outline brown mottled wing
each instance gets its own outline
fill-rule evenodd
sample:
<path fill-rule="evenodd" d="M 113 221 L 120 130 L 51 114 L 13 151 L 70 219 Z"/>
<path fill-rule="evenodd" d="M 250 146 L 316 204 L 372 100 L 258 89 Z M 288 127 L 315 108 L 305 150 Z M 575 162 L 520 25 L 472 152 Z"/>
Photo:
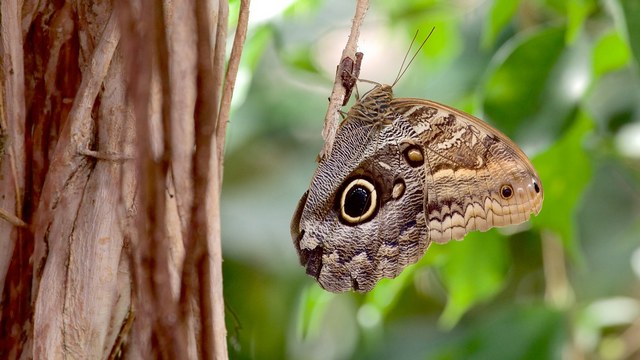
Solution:
<path fill-rule="evenodd" d="M 539 177 L 525 154 L 506 136 L 477 118 L 442 104 L 422 99 L 397 98 L 392 101 L 392 108 L 403 118 L 411 124 L 423 147 L 425 159 L 424 202 L 430 240 L 440 242 L 463 238 L 466 233 L 475 230 L 485 231 L 493 227 L 522 223 L 528 220 L 532 213 L 537 214 L 541 209 L 543 194 Z M 504 191 L 503 187 L 512 187 L 511 197 Z"/>

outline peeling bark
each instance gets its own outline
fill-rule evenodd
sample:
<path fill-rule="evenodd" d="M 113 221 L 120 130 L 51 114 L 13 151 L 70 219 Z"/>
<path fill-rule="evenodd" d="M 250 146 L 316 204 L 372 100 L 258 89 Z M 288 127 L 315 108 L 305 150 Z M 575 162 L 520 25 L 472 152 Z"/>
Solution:
<path fill-rule="evenodd" d="M 226 1 L 65 1 L 7 0 L 0 3 L 0 249 L 0 288 L 0 358 L 160 358 L 227 358 L 222 291 L 219 212 L 222 158 L 215 145 L 222 143 L 229 112 L 217 102 L 229 103 L 247 25 L 248 1 L 243 1 L 241 18 L 226 77 L 224 73 L 227 23 Z"/>

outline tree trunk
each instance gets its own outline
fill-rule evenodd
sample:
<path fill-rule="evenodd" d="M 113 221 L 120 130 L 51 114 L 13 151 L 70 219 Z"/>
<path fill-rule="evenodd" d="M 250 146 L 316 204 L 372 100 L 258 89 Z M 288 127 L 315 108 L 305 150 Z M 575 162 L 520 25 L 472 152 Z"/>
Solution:
<path fill-rule="evenodd" d="M 222 287 L 219 211 L 224 136 L 235 75 L 246 31 L 248 1 L 243 1 L 236 38 L 225 76 L 225 53 L 228 6 L 227 1 L 204 0 L 155 2 L 151 0 L 69 1 L 2 0 L 0 7 L 0 290 L 0 358 L 114 358 L 128 355 L 134 358 L 227 358 Z"/>

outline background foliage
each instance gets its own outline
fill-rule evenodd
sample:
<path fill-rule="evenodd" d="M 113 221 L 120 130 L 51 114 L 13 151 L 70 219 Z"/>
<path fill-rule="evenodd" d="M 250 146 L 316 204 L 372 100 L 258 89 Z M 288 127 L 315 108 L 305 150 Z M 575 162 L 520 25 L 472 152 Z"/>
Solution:
<path fill-rule="evenodd" d="M 446 359 L 473 358 L 536 359 L 585 356 L 612 359 L 640 356 L 640 4 L 637 0 L 542 0 L 448 1 L 442 0 L 372 1 L 360 42 L 364 57 L 361 78 L 387 83 L 392 82 L 416 29 L 420 41 L 434 25 L 436 30 L 395 90 L 397 96 L 430 98 L 476 114 L 512 137 L 533 160 L 544 184 L 545 201 L 541 214 L 525 226 L 469 234 L 464 241 L 432 246 L 422 260 L 393 280 L 384 280 L 370 294 L 331 294 L 320 289 L 299 264 L 289 233 L 289 222 L 298 199 L 309 183 L 322 142 L 320 133 L 335 70 L 349 29 L 355 4 L 338 0 L 254 1 L 252 20 L 228 141 L 222 206 L 225 291 L 231 357 L 242 359 L 388 359 Z M 362 93 L 368 84 L 359 84 Z"/>

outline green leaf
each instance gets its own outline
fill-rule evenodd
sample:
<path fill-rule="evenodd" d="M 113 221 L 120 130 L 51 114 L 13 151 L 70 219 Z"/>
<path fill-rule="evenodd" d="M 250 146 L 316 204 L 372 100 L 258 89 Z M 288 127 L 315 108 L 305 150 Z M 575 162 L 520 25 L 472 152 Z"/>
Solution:
<path fill-rule="evenodd" d="M 273 37 L 273 29 L 267 25 L 262 25 L 253 29 L 250 33 L 245 43 L 241 61 L 241 67 L 246 67 L 248 71 L 253 72 L 255 69 L 263 54 L 265 49 Z"/>
<path fill-rule="evenodd" d="M 495 0 L 491 8 L 490 14 L 487 21 L 485 22 L 484 27 L 482 41 L 482 46 L 485 48 L 489 48 L 493 46 L 497 37 L 502 30 L 511 20 L 519 6 L 520 0 Z"/>
<path fill-rule="evenodd" d="M 476 304 L 492 297 L 502 288 L 505 280 L 509 262 L 508 242 L 495 229 L 485 233 L 474 232 L 467 235 L 464 241 L 454 242 L 439 246 L 435 245 L 431 247 L 430 251 L 439 253 L 433 255 L 447 258 L 439 268 L 440 275 L 449 295 L 445 309 L 440 319 L 440 325 L 446 328 L 450 328 L 454 326 L 466 311 Z"/>
<path fill-rule="evenodd" d="M 592 0 L 569 0 L 567 3 L 567 26 L 566 41 L 569 45 L 574 42 L 578 36 L 582 28 L 584 23 L 591 11 L 596 7 Z"/>
<path fill-rule="evenodd" d="M 492 314 L 490 318 L 483 319 L 474 330 L 471 338 L 463 348 L 466 353 L 460 358 L 487 359 L 550 359 L 561 358 L 560 352 L 568 337 L 567 329 L 565 324 L 566 320 L 562 313 L 542 306 L 521 306 L 511 307 L 507 306 L 503 310 Z"/>
<path fill-rule="evenodd" d="M 599 39 L 593 51 L 593 72 L 596 77 L 598 77 L 606 73 L 617 70 L 627 65 L 630 59 L 630 51 L 624 39 L 616 32 L 610 32 Z"/>
<path fill-rule="evenodd" d="M 322 0 L 296 0 L 284 11 L 284 15 L 288 17 L 300 17 L 307 16 L 318 10 L 322 4 Z"/>
<path fill-rule="evenodd" d="M 303 291 L 298 308 L 297 325 L 297 333 L 299 337 L 303 339 L 309 336 L 316 336 L 322 327 L 322 321 L 325 316 L 327 308 L 334 296 L 335 295 L 322 289 L 318 285 L 312 284 Z"/>
<path fill-rule="evenodd" d="M 316 65 L 314 57 L 310 47 L 305 46 L 303 47 L 297 47 L 283 53 L 282 56 L 283 61 L 291 67 L 298 70 L 302 70 L 306 71 L 310 73 L 318 74 L 321 72 Z"/>
<path fill-rule="evenodd" d="M 375 307 L 383 316 L 387 315 L 398 301 L 402 291 L 410 284 L 417 266 L 413 265 L 403 270 L 399 276 L 393 279 L 382 279 L 370 293 L 366 294 L 365 303 Z"/>
<path fill-rule="evenodd" d="M 498 124 L 500 129 L 509 135 L 513 135 L 515 131 L 526 118 L 538 112 L 542 107 L 543 94 L 547 81 L 553 81 L 558 79 L 549 79 L 549 75 L 552 71 L 564 49 L 564 28 L 550 27 L 535 32 L 524 37 L 517 38 L 504 46 L 494 61 L 497 65 L 489 76 L 485 87 L 484 102 L 484 111 L 489 118 Z M 508 53 L 506 57 L 501 56 L 504 52 Z"/>
<path fill-rule="evenodd" d="M 575 211 L 579 200 L 586 186 L 591 180 L 593 170 L 590 158 L 583 146 L 583 140 L 593 127 L 593 120 L 585 113 L 580 110 L 572 126 L 563 137 L 546 151 L 535 157 L 533 161 L 541 180 L 544 191 L 544 202 L 542 210 L 539 215 L 531 220 L 537 228 L 551 230 L 560 236 L 568 253 L 574 257 L 578 257 L 575 235 Z"/>
<path fill-rule="evenodd" d="M 636 63 L 640 66 L 640 1 L 636 0 L 619 0 L 623 10 L 623 14 L 624 14 L 628 40 L 635 58 Z"/>
<path fill-rule="evenodd" d="M 232 102 L 232 108 L 235 110 L 239 105 L 243 103 L 249 90 L 252 80 L 253 73 L 263 54 L 265 49 L 273 37 L 271 26 L 262 25 L 255 28 L 251 31 L 246 41 L 241 59 Z"/>

